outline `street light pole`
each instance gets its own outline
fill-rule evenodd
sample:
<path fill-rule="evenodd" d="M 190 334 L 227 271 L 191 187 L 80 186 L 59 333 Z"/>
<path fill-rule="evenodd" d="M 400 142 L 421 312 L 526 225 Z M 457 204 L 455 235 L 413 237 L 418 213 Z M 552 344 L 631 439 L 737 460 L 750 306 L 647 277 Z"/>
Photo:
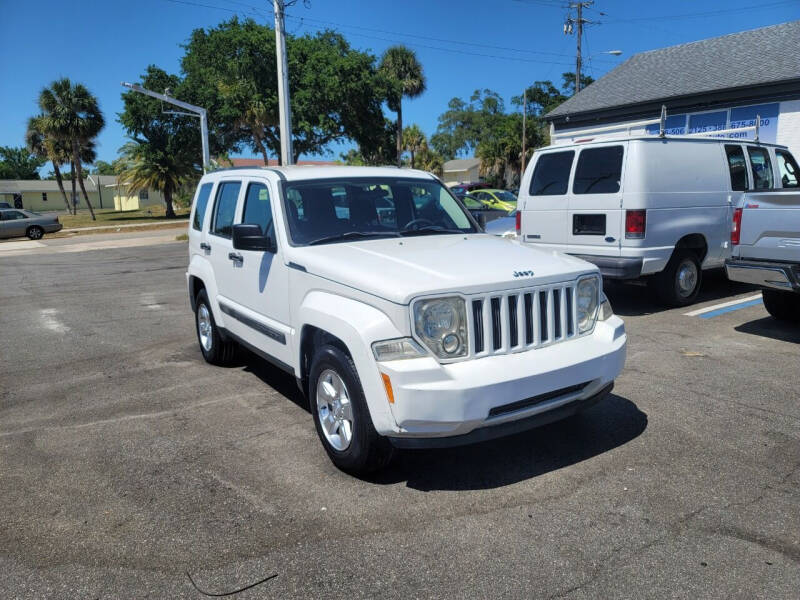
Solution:
<path fill-rule="evenodd" d="M 523 123 L 522 152 L 521 164 L 520 181 L 525 171 L 526 153 L 526 124 L 527 102 L 527 87 L 523 93 Z"/>
<path fill-rule="evenodd" d="M 280 136 L 281 158 L 281 165 L 291 165 L 293 161 L 293 153 L 291 133 L 291 113 L 288 74 L 288 66 L 285 41 L 285 7 L 284 0 L 273 0 L 275 23 L 278 89 Z"/>
<path fill-rule="evenodd" d="M 208 134 L 207 113 L 206 109 L 175 99 L 170 96 L 152 91 L 144 88 L 137 84 L 133 84 L 126 82 L 121 82 L 121 85 L 135 91 L 188 110 L 192 114 L 176 112 L 171 114 L 183 114 L 189 116 L 199 117 L 200 121 L 203 171 L 206 172 L 210 166 L 209 139 Z"/>

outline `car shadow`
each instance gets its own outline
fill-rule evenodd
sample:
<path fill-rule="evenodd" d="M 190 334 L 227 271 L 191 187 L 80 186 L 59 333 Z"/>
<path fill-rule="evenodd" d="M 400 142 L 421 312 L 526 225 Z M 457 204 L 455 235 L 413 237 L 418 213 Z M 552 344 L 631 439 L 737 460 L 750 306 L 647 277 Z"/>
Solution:
<path fill-rule="evenodd" d="M 644 432 L 648 423 L 647 415 L 632 402 L 612 393 L 597 405 L 574 417 L 512 436 L 457 448 L 429 450 L 406 450 L 399 452 L 388 468 L 365 480 L 377 484 L 395 484 L 405 481 L 408 487 L 421 491 L 454 491 L 498 488 L 542 475 L 587 460 L 630 442 Z"/>
<path fill-rule="evenodd" d="M 605 280 L 604 285 L 604 291 L 611 302 L 612 307 L 615 313 L 621 316 L 641 316 L 670 310 L 670 307 L 658 302 L 646 285 L 643 280 L 629 283 L 610 280 Z M 752 291 L 758 291 L 757 286 L 730 281 L 722 268 L 704 271 L 702 285 L 695 304 L 714 301 L 723 300 Z M 692 310 L 689 306 L 685 310 Z"/>
<path fill-rule="evenodd" d="M 242 368 L 246 373 L 251 373 L 257 377 L 265 384 L 291 401 L 299 407 L 310 414 L 310 410 L 308 402 L 298 387 L 295 378 L 291 375 L 258 356 L 244 347 L 239 347 L 237 350 L 236 359 L 229 367 L 236 368 Z"/>
<path fill-rule="evenodd" d="M 735 327 L 736 332 L 744 333 L 786 342 L 800 344 L 800 325 L 795 325 L 777 320 L 771 317 L 760 318 Z"/>

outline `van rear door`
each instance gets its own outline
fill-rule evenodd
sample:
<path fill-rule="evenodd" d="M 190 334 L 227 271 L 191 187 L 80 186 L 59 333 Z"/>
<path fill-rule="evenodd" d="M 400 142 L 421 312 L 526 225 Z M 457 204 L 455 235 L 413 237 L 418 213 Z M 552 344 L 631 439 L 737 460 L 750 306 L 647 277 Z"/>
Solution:
<path fill-rule="evenodd" d="M 627 142 L 618 142 L 605 145 L 592 145 L 581 148 L 576 164 L 572 187 L 568 196 L 568 211 L 567 252 L 571 254 L 597 256 L 620 256 L 623 233 L 622 188 Z"/>
<path fill-rule="evenodd" d="M 518 200 L 518 208 L 522 209 L 521 224 L 521 237 L 523 242 L 540 244 L 561 251 L 566 251 L 567 235 L 567 213 L 568 205 L 567 196 L 570 178 L 576 153 L 573 148 L 539 153 L 532 174 L 528 190 L 521 190 L 520 200 L 524 199 L 524 206 Z"/>

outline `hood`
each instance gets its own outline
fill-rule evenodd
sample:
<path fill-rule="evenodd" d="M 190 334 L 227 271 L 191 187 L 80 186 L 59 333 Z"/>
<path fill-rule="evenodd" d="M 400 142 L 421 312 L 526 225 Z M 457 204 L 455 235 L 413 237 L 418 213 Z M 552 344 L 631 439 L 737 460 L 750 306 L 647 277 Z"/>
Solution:
<path fill-rule="evenodd" d="M 290 248 L 288 260 L 303 266 L 307 272 L 360 290 L 399 304 L 408 304 L 415 296 L 448 293 L 471 294 L 521 288 L 570 280 L 583 273 L 598 271 L 595 266 L 582 260 L 553 251 L 524 246 L 514 241 L 485 234 L 460 234 L 381 239 Z M 533 272 L 533 276 L 525 275 L 515 277 L 514 272 Z"/>

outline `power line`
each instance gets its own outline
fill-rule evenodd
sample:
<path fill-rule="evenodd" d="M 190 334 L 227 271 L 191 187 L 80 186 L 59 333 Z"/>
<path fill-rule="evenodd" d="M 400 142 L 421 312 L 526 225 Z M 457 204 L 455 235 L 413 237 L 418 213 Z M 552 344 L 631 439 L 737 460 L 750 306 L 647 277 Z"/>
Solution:
<path fill-rule="evenodd" d="M 606 24 L 623 23 L 628 23 L 659 20 L 675 20 L 707 16 L 713 16 L 737 12 L 768 9 L 790 4 L 797 4 L 797 0 L 782 0 L 780 1 L 757 5 L 750 4 L 746 6 L 736 7 L 731 7 L 719 10 L 701 12 L 645 17 L 637 17 L 621 19 L 613 19 L 602 21 Z"/>

